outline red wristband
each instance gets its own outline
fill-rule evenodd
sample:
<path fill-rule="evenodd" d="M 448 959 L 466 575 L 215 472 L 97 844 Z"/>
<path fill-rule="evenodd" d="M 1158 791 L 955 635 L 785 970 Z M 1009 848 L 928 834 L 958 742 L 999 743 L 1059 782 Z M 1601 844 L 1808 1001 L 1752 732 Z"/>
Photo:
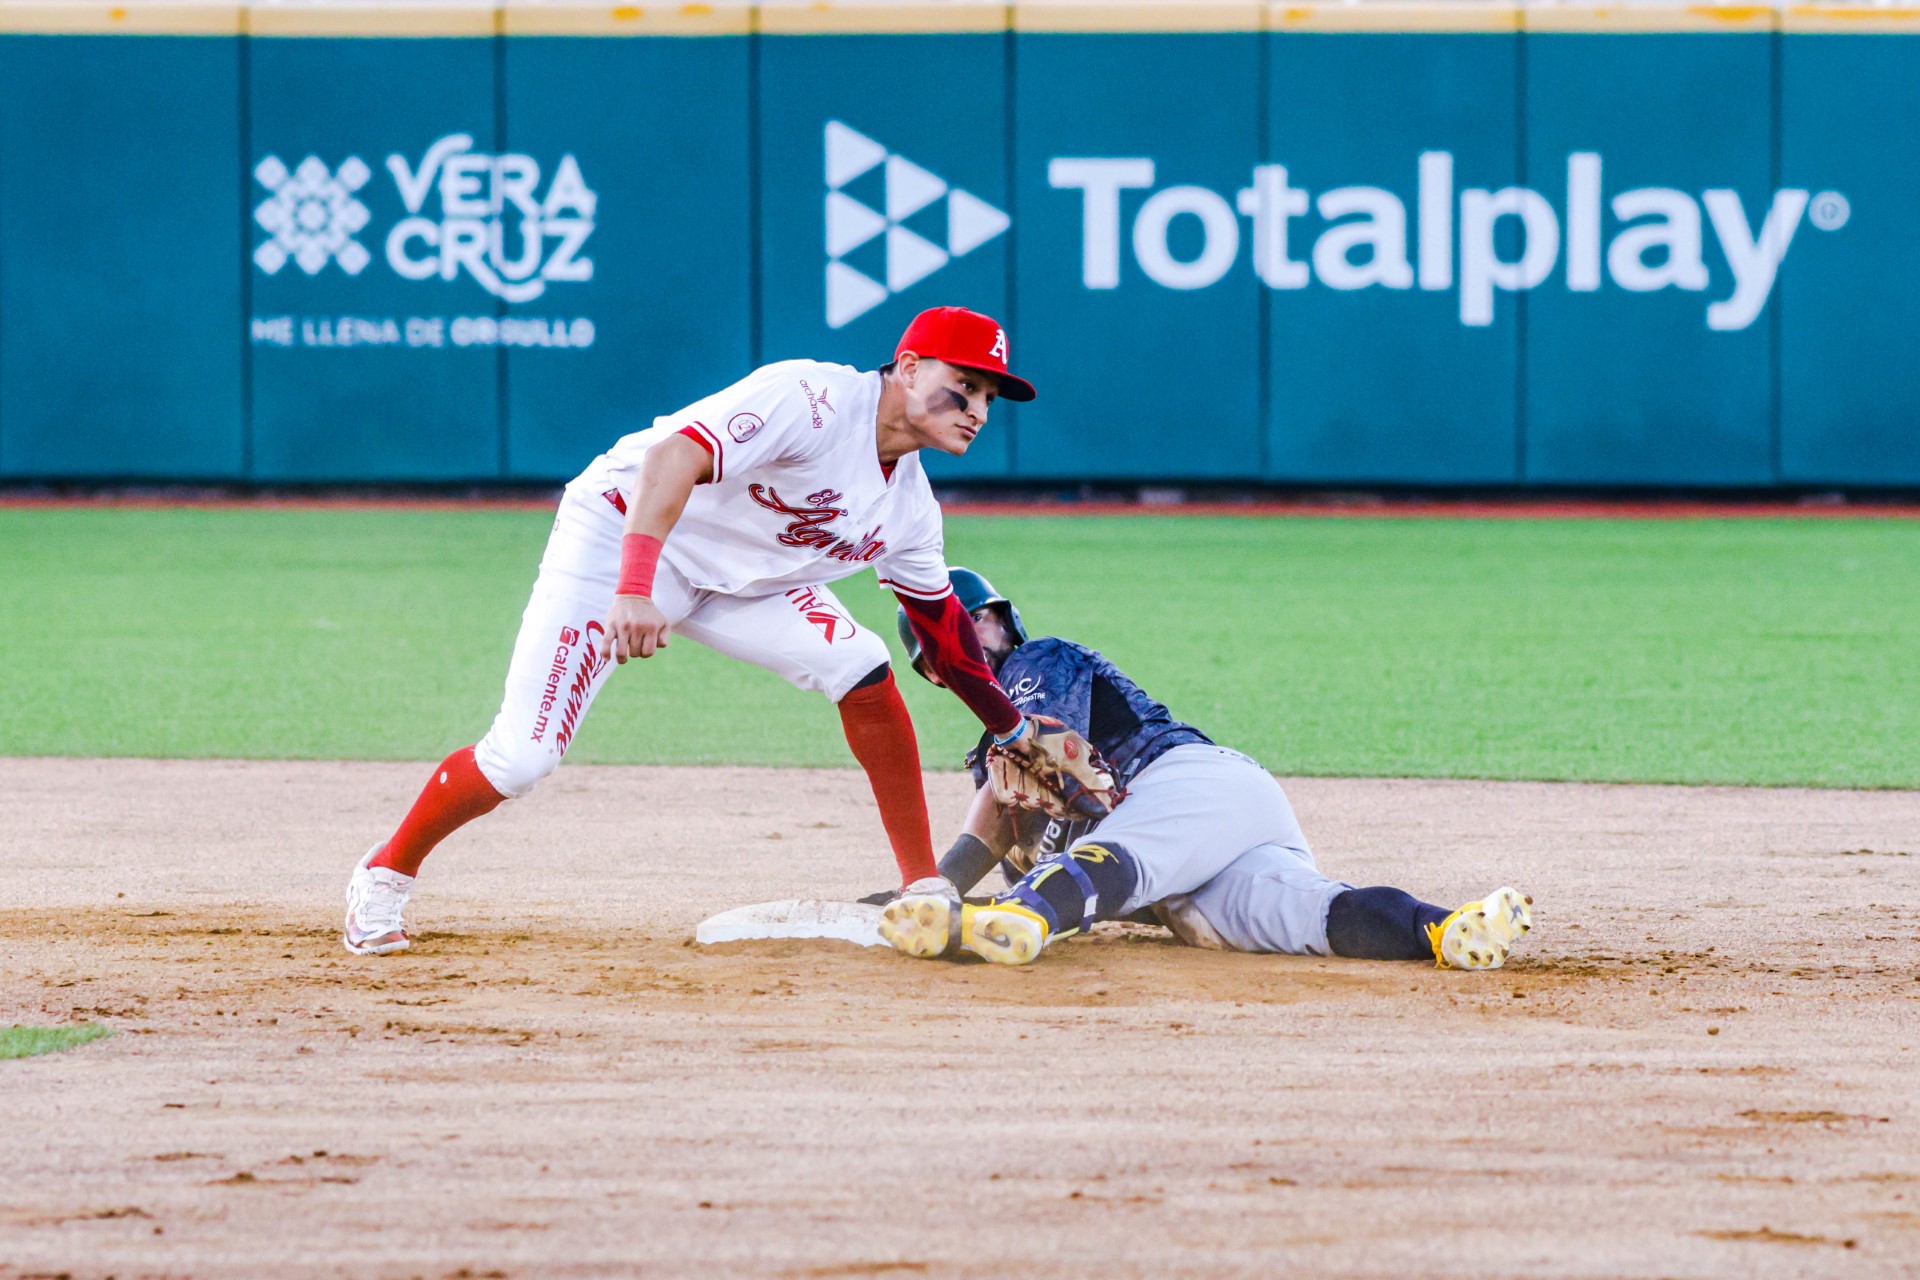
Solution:
<path fill-rule="evenodd" d="M 651 597 L 657 564 L 663 545 L 660 539 L 644 534 L 628 533 L 623 536 L 620 573 L 615 594 Z"/>

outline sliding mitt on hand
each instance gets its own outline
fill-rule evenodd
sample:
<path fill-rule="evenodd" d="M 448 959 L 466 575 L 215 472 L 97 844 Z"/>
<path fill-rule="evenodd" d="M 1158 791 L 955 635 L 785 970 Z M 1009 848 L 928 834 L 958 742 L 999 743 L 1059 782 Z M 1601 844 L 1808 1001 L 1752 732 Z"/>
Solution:
<path fill-rule="evenodd" d="M 1019 736 L 1008 744 L 990 747 L 987 757 L 988 776 L 998 802 L 1012 809 L 1041 810 L 1054 817 L 1105 817 L 1123 797 L 1112 774 L 1091 743 L 1080 733 L 1053 717 L 1027 716 Z"/>

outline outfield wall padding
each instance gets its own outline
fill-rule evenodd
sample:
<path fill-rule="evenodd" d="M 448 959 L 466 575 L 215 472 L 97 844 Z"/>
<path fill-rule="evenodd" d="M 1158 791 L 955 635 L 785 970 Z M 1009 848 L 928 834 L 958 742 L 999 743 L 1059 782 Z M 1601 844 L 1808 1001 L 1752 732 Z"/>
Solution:
<path fill-rule="evenodd" d="M 961 302 L 1006 320 L 1016 367 L 1042 388 L 1034 405 L 1000 410 L 968 456 L 930 464 L 943 481 L 1802 488 L 1920 486 L 1920 132 L 1920 8 L 1607 6 L 966 3 L 892 5 L 460 6 L 0 4 L 0 479 L 376 483 L 560 481 L 612 440 L 769 360 L 806 355 L 874 366 L 921 307 Z"/>

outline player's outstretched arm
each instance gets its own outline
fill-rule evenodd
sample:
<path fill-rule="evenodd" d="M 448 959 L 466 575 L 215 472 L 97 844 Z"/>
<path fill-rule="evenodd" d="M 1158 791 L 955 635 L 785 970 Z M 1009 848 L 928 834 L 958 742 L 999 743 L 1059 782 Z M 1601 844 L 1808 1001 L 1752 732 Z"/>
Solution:
<path fill-rule="evenodd" d="M 908 622 L 921 644 L 926 663 L 939 678 L 939 683 L 953 691 L 997 738 L 1021 729 L 1025 721 L 996 681 L 982 649 L 972 619 L 955 594 L 949 593 L 933 601 L 896 590 L 895 595 L 906 611 Z"/>
<path fill-rule="evenodd" d="M 932 601 L 895 589 L 928 668 L 975 713 L 993 735 L 993 749 L 999 760 L 996 789 L 1002 801 L 1018 800 L 1062 817 L 1070 809 L 1090 817 L 1104 816 L 1120 798 L 1113 779 L 1082 732 L 1052 717 L 1023 715 L 999 685 L 985 657 L 972 618 L 953 592 Z"/>
<path fill-rule="evenodd" d="M 648 658 L 668 643 L 669 624 L 651 598 L 660 549 L 683 512 L 694 486 L 712 479 L 712 457 L 698 442 L 677 433 L 654 445 L 643 459 L 624 525 L 620 580 L 608 615 L 607 632 L 600 645 L 600 656 L 623 664 L 631 657 Z"/>

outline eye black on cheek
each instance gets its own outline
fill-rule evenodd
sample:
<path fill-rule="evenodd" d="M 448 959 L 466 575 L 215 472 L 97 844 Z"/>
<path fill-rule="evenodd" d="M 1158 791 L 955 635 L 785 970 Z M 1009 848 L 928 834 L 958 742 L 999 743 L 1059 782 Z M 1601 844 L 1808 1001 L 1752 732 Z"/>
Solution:
<path fill-rule="evenodd" d="M 949 401 L 949 407 L 955 410 L 964 412 L 968 406 L 968 400 L 952 388 L 943 388 L 943 392 Z"/>

